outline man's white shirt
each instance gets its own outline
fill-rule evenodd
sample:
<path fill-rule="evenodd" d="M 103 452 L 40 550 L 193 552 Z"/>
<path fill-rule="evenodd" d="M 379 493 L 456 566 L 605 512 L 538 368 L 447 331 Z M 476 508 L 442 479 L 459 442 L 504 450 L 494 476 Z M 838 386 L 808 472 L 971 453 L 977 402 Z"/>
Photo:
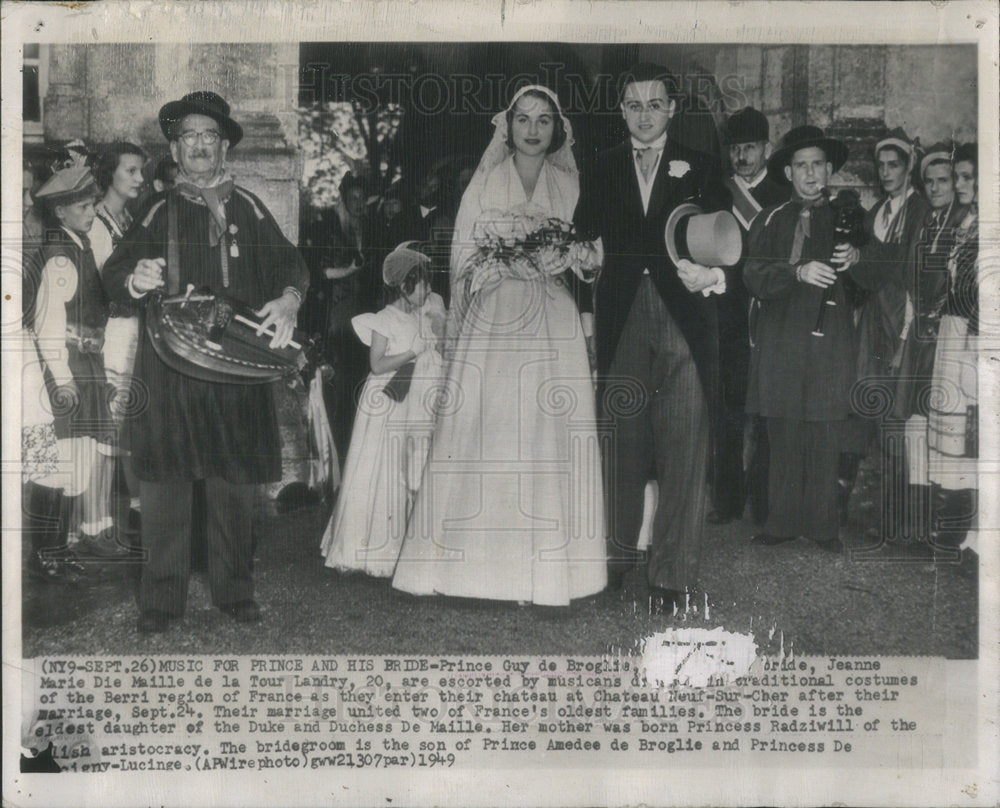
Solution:
<path fill-rule="evenodd" d="M 634 168 L 640 191 L 644 214 L 648 212 L 648 206 L 652 190 L 667 141 L 667 135 L 665 131 L 661 136 L 651 143 L 642 143 L 632 136 L 631 140 Z M 711 294 L 723 294 L 726 290 L 725 273 L 719 268 L 711 268 L 716 278 L 717 282 L 711 286 L 701 290 L 702 295 L 706 297 Z M 640 163 L 639 152 L 646 149 L 651 149 L 655 151 L 655 159 L 648 173 L 648 177 L 644 177 Z M 647 267 L 642 273 L 648 275 L 649 271 Z"/>

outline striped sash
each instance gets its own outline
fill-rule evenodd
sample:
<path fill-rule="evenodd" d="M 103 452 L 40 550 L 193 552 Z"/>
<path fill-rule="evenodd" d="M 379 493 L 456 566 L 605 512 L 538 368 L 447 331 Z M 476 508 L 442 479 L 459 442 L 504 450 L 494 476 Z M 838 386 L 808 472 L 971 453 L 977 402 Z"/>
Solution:
<path fill-rule="evenodd" d="M 762 207 L 743 185 L 738 184 L 731 175 L 724 180 L 724 185 L 731 191 L 733 203 L 732 211 L 745 230 L 749 230 L 751 224 L 756 215 L 761 211 Z"/>

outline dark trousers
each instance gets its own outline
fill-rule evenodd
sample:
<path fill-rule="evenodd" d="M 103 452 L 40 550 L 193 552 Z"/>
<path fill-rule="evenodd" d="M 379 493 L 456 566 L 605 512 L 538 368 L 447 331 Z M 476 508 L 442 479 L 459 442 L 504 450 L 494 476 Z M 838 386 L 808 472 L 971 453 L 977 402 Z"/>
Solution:
<path fill-rule="evenodd" d="M 803 536 L 819 541 L 826 541 L 837 537 L 839 530 L 837 495 L 838 463 L 845 421 L 821 421 L 811 422 L 778 418 L 766 418 L 766 425 L 770 450 L 769 495 L 769 513 L 765 528 L 766 532 L 775 536 Z"/>
<path fill-rule="evenodd" d="M 645 275 L 633 303 L 604 386 L 604 413 L 613 430 L 606 460 L 608 501 L 612 508 L 609 555 L 613 564 L 624 565 L 634 554 L 643 513 L 644 487 L 652 471 L 659 484 L 659 500 L 650 538 L 648 576 L 651 585 L 680 590 L 696 584 L 704 530 L 705 510 L 708 492 L 709 415 L 695 364 L 685 339 L 650 280 Z"/>
<path fill-rule="evenodd" d="M 743 445 L 746 417 L 743 405 L 725 403 L 722 408 L 721 417 L 717 419 L 716 445 L 713 461 L 713 505 L 718 516 L 726 518 L 738 518 L 742 515 L 746 498 L 746 486 L 743 467 Z"/>
<path fill-rule="evenodd" d="M 744 442 L 748 421 L 745 409 L 747 394 L 750 353 L 748 337 L 748 315 L 749 294 L 741 282 L 735 281 L 717 303 L 719 334 L 719 388 L 721 404 L 716 411 L 711 477 L 712 481 L 712 504 L 717 515 L 725 519 L 742 517 L 747 496 L 747 482 L 744 470 Z"/>
<path fill-rule="evenodd" d="M 767 437 L 766 420 L 758 415 L 749 415 L 749 432 L 748 463 L 745 477 L 747 496 L 751 517 L 756 524 L 765 525 L 768 514 L 769 445 Z"/>
<path fill-rule="evenodd" d="M 157 610 L 180 615 L 185 608 L 190 570 L 193 482 L 167 483 L 163 484 L 140 481 L 140 494 L 142 513 L 142 543 L 147 556 L 143 566 L 139 598 L 140 611 Z M 209 478 L 205 481 L 207 556 L 207 574 L 212 600 L 218 606 L 253 598 L 252 563 L 252 518 L 255 486 L 232 484 L 221 478 Z"/>

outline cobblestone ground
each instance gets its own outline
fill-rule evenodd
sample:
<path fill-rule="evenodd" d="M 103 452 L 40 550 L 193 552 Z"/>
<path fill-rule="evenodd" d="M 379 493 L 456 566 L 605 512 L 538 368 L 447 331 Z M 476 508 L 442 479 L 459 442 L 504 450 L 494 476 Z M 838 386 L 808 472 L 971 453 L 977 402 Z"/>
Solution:
<path fill-rule="evenodd" d="M 641 574 L 631 575 L 624 595 L 606 592 L 560 609 L 445 598 L 416 598 L 393 591 L 387 581 L 325 569 L 318 548 L 327 513 L 320 505 L 281 515 L 264 507 L 256 566 L 257 596 L 264 610 L 263 624 L 239 627 L 211 606 L 202 574 L 194 572 L 186 616 L 166 634 L 143 638 L 135 630 L 137 568 L 133 565 L 94 565 L 86 582 L 75 586 L 40 584 L 24 579 L 22 604 L 24 655 L 229 654 L 601 654 L 632 650 L 649 634 L 673 626 L 725 627 L 729 631 L 752 632 L 761 652 L 821 655 L 933 655 L 969 659 L 978 656 L 978 557 L 967 550 L 952 561 L 921 560 L 906 552 L 897 558 L 878 550 L 868 561 L 860 551 L 877 536 L 877 472 L 865 466 L 852 503 L 850 524 L 845 533 L 849 551 L 838 557 L 801 540 L 774 548 L 752 546 L 747 541 L 757 528 L 748 520 L 708 529 L 701 574 L 710 605 L 706 612 L 703 594 L 695 598 L 696 611 L 676 616 L 649 615 Z"/>

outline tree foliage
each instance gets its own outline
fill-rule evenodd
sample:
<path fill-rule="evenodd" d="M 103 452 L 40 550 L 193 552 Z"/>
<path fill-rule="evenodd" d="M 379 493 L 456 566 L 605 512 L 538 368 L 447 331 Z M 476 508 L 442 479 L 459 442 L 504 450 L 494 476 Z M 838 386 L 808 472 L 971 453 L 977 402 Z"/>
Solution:
<path fill-rule="evenodd" d="M 367 178 L 379 187 L 386 185 L 401 171 L 390 147 L 397 136 L 403 117 L 403 108 L 397 104 L 380 105 L 371 116 L 367 116 L 356 104 L 349 101 L 331 101 L 299 108 L 299 144 L 304 156 L 303 172 L 300 187 L 307 202 L 316 208 L 327 208 L 339 201 L 338 187 L 342 178 L 348 171 Z M 370 127 L 374 119 L 376 154 L 370 155 Z"/>

